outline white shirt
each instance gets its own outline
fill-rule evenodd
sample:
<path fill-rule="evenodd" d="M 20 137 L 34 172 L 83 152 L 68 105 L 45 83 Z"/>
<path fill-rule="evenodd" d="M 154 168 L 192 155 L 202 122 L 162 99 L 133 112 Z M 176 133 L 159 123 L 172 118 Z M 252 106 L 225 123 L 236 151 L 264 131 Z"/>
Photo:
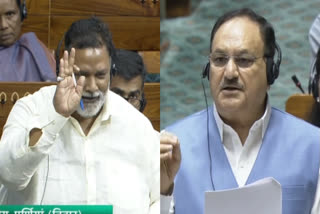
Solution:
<path fill-rule="evenodd" d="M 0 204 L 106 204 L 114 205 L 114 214 L 154 214 L 159 213 L 160 184 L 159 139 L 149 120 L 123 99 L 109 90 L 106 102 L 101 112 L 92 126 L 87 136 L 83 132 L 77 120 L 71 117 L 66 118 L 56 113 L 52 104 L 56 86 L 49 86 L 41 89 L 33 95 L 28 96 L 17 101 L 12 110 L 6 123 L 0 144 L 0 181 L 3 185 L 0 191 Z M 29 131 L 36 127 L 41 128 L 43 134 L 35 146 L 29 147 Z"/>
<path fill-rule="evenodd" d="M 263 116 L 253 124 L 249 131 L 249 134 L 243 146 L 238 135 L 231 126 L 224 123 L 220 117 L 214 104 L 214 110 L 213 114 L 218 128 L 220 137 L 224 147 L 227 157 L 232 169 L 234 175 L 239 186 L 240 187 L 244 186 L 247 180 L 252 169 L 259 152 L 260 148 L 262 144 L 262 140 L 266 131 L 269 121 L 271 114 L 271 107 L 268 101 L 267 104 L 266 109 Z M 161 195 L 161 214 L 175 214 L 173 209 L 174 205 L 173 196 L 165 196 Z M 312 211 L 311 214 L 320 214 L 320 188 L 317 184 L 317 189 Z M 320 182 L 320 170 L 319 172 L 318 185 Z"/>

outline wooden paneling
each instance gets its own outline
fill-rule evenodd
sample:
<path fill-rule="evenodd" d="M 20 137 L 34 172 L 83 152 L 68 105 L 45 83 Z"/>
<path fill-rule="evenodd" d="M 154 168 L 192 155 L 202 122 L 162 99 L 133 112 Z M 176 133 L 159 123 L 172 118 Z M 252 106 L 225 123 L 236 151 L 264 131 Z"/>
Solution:
<path fill-rule="evenodd" d="M 123 0 L 119 1 L 109 0 L 93 0 L 89 1 L 85 0 L 27 0 L 26 2 L 28 13 L 28 17 L 24 22 L 22 32 L 35 32 L 39 39 L 51 49 L 55 49 L 64 32 L 68 29 L 72 22 L 82 18 L 87 18 L 94 14 L 102 18 L 109 26 L 113 36 L 113 40 L 117 48 L 121 48 L 131 50 L 147 51 L 160 49 L 160 20 L 159 16 L 160 10 L 160 0 Z"/>
<path fill-rule="evenodd" d="M 94 14 L 100 17 L 109 25 L 116 48 L 120 48 L 140 51 L 144 59 L 147 69 L 149 73 L 160 73 L 160 20 L 159 16 L 160 12 L 160 0 L 89 0 L 26 0 L 28 14 L 28 18 L 23 22 L 22 32 L 35 32 L 38 38 L 51 49 L 55 49 L 63 34 L 70 26 L 72 22 L 82 18 L 87 18 Z M 148 102 L 144 113 L 152 122 L 155 129 L 159 130 L 160 126 L 160 83 L 146 83 L 145 88 L 146 98 Z M 6 89 L 8 100 L 14 91 L 18 92 L 20 98 L 26 91 L 31 92 L 38 90 L 42 86 L 47 84 L 45 83 L 12 83 L 4 87 L 4 83 L 0 83 L 0 93 Z M 0 137 L 1 135 L 3 126 L 13 104 L 9 99 L 6 104 L 0 104 Z"/>
<path fill-rule="evenodd" d="M 160 52 L 158 51 L 141 51 L 143 52 L 139 52 L 139 53 L 143 58 L 144 63 L 146 67 L 148 73 L 160 73 Z"/>
<path fill-rule="evenodd" d="M 312 110 L 312 107 L 315 101 L 312 95 L 299 94 L 295 94 L 291 96 L 290 96 L 286 102 L 285 108 L 287 112 L 295 116 L 305 120 L 309 120 L 309 117 Z"/>
<path fill-rule="evenodd" d="M 49 11 L 50 5 L 50 0 L 26 0 L 26 5 L 28 14 L 37 15 L 47 15 L 47 17 L 50 13 L 50 9 Z"/>
<path fill-rule="evenodd" d="M 34 32 L 41 41 L 46 45 L 48 44 L 48 34 L 49 16 L 43 15 L 28 15 L 28 17 L 23 23 L 22 29 L 22 33 L 29 32 Z"/>
<path fill-rule="evenodd" d="M 68 15 L 72 16 L 89 15 L 96 14 L 94 15 L 109 16 L 129 16 L 127 15 L 134 16 L 159 16 L 160 12 L 160 1 L 146 0 L 143 4 L 141 0 L 115 0 L 111 1 L 95 0 L 67 0 L 69 1 L 63 0 L 52 0 L 51 11 L 52 15 Z"/>
<path fill-rule="evenodd" d="M 154 128 L 155 129 L 159 131 L 160 129 L 160 83 L 145 83 L 144 89 L 145 95 L 146 101 L 147 99 L 147 104 L 145 109 L 143 113 L 150 119 Z"/>
<path fill-rule="evenodd" d="M 99 17 L 108 24 L 113 36 L 113 40 L 116 47 L 131 50 L 159 50 L 160 38 L 160 17 L 139 17 L 119 16 L 113 17 L 109 16 Z M 88 18 L 88 16 L 51 16 L 50 47 L 51 49 L 56 47 L 64 32 L 70 27 L 71 23 L 77 20 L 81 19 Z"/>
<path fill-rule="evenodd" d="M 4 126 L 8 116 L 16 100 L 26 95 L 31 94 L 36 91 L 41 87 L 54 84 L 55 83 L 41 83 L 43 82 L 35 83 L 11 82 L 9 83 L 4 82 L 0 82 L 0 137 L 1 137 Z M 6 99 L 5 103 L 2 103 L 4 100 L 5 97 Z"/>
<path fill-rule="evenodd" d="M 190 15 L 191 10 L 190 9 L 190 0 L 177 0 L 171 1 L 173 0 L 166 0 L 166 17 L 169 18 L 181 16 L 185 16 Z"/>

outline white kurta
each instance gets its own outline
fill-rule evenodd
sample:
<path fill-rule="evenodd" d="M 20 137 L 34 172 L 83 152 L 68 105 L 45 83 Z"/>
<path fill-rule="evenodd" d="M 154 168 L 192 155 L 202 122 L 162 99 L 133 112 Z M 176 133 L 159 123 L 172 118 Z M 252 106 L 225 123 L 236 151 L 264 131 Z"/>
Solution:
<path fill-rule="evenodd" d="M 115 214 L 127 213 L 148 214 L 159 213 L 160 183 L 160 170 L 159 139 L 149 120 L 123 99 L 109 90 L 106 102 L 101 112 L 91 128 L 87 136 L 83 132 L 78 121 L 71 117 L 67 119 L 55 112 L 52 102 L 56 86 L 49 86 L 41 89 L 33 95 L 18 100 L 14 106 L 5 126 L 0 145 L 0 181 L 3 185 L 0 191 L 0 204 L 113 204 Z M 29 131 L 36 127 L 42 129 L 43 134 L 35 146 L 29 148 Z"/>

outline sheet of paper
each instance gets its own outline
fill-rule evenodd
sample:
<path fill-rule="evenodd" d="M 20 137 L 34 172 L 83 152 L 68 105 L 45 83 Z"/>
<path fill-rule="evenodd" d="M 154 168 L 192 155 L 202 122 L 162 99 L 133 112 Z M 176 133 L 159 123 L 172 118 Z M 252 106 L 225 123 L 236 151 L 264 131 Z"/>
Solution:
<path fill-rule="evenodd" d="M 264 178 L 246 186 L 239 188 L 220 191 L 211 191 L 205 193 L 205 214 L 269 214 L 281 214 L 282 210 L 282 194 L 281 187 L 280 183 L 273 178 Z"/>

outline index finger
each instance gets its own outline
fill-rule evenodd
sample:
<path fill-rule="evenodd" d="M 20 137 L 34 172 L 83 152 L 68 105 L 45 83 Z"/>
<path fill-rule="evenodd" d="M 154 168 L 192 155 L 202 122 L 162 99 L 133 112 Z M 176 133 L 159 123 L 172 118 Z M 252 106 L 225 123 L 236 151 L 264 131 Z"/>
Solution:
<path fill-rule="evenodd" d="M 63 56 L 60 60 L 60 67 L 59 76 L 63 77 L 63 78 L 71 75 L 71 73 L 69 71 L 69 67 L 68 63 L 69 57 L 68 51 L 65 50 Z"/>
<path fill-rule="evenodd" d="M 73 72 L 75 57 L 75 48 L 71 48 L 71 50 L 69 58 L 69 71 Z"/>
<path fill-rule="evenodd" d="M 64 70 L 64 62 L 63 58 L 60 59 L 59 70 L 59 76 L 63 78 L 66 76 Z"/>
<path fill-rule="evenodd" d="M 178 139 L 174 134 L 164 131 L 163 133 L 163 130 L 160 134 L 160 144 L 167 144 L 175 146 L 179 144 Z"/>

